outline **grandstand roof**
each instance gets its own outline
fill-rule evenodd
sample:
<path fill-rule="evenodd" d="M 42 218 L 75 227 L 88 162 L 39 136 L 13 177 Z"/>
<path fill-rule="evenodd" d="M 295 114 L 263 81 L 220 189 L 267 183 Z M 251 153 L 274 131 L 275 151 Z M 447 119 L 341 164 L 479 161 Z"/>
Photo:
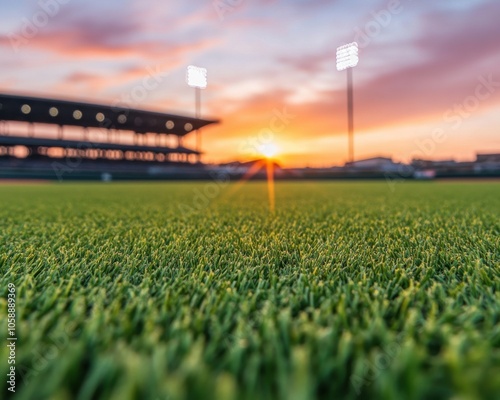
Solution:
<path fill-rule="evenodd" d="M 94 128 L 128 130 L 138 133 L 151 133 L 170 134 L 178 136 L 183 136 L 207 125 L 220 122 L 216 120 L 208 120 L 144 110 L 115 106 L 94 104 L 71 101 L 30 97 L 0 93 L 0 120 L 9 121 L 19 121 L 33 123 L 42 123 L 66 126 L 74 126 Z"/>

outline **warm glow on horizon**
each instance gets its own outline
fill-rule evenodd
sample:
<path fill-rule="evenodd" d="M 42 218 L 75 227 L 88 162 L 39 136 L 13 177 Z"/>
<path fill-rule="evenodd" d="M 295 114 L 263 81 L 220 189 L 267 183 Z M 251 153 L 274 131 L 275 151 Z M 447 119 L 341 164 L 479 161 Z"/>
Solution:
<path fill-rule="evenodd" d="M 267 143 L 260 146 L 259 147 L 259 152 L 267 158 L 274 158 L 279 152 L 279 148 L 275 143 L 271 142 L 272 143 Z"/>

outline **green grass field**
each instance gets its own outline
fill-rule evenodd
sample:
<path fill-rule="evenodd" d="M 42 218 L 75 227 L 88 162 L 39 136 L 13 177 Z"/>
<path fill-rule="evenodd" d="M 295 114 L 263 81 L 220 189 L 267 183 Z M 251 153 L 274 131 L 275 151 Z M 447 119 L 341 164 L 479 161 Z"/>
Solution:
<path fill-rule="evenodd" d="M 7 336 L 7 284 L 15 283 L 17 296 L 16 399 L 111 399 L 115 400 L 238 399 L 500 399 L 500 183 L 399 183 L 392 189 L 385 183 L 305 183 L 279 183 L 276 188 L 276 211 L 270 214 L 265 183 L 213 187 L 207 183 L 61 184 L 0 187 L 1 339 Z M 0 349 L 0 399 L 7 392 L 6 376 L 8 372 L 6 338 Z"/>

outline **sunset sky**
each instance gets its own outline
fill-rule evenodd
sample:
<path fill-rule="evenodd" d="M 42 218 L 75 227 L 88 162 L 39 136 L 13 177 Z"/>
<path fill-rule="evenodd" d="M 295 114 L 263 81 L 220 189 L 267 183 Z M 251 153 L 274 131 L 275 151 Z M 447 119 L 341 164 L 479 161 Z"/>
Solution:
<path fill-rule="evenodd" d="M 355 121 L 355 155 L 357 159 L 375 156 L 391 156 L 398 161 L 408 161 L 414 158 L 472 160 L 477 152 L 500 152 L 500 3 L 496 0 L 369 0 L 191 0 L 182 2 L 169 0 L 42 0 L 38 2 L 2 2 L 0 17 L 0 92 L 17 93 L 82 100 L 192 115 L 194 111 L 194 91 L 185 84 L 185 68 L 191 64 L 207 67 L 210 86 L 202 93 L 202 116 L 222 119 L 222 123 L 204 130 L 205 162 L 220 162 L 257 158 L 256 149 L 272 140 L 279 149 L 278 160 L 285 166 L 320 166 L 341 165 L 347 160 L 346 72 L 337 72 L 335 65 L 336 47 L 355 40 L 360 44 L 360 62 L 354 71 Z M 147 94 L 143 96 L 144 80 L 149 76 Z"/>

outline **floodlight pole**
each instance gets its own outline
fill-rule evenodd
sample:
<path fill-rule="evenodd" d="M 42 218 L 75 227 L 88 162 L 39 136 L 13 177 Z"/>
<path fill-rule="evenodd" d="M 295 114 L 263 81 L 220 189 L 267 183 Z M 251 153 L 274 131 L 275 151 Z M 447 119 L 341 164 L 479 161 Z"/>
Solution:
<path fill-rule="evenodd" d="M 201 116 L 201 90 L 199 87 L 195 87 L 195 116 L 198 120 Z M 198 157 L 198 161 L 201 161 L 201 133 L 199 129 L 197 129 L 196 132 L 196 149 L 198 153 L 199 151 Z"/>
<path fill-rule="evenodd" d="M 347 77 L 348 91 L 347 90 L 348 101 L 348 146 L 349 162 L 354 162 L 354 115 L 353 92 L 353 71 L 352 73 L 353 68 L 347 68 Z"/>
<path fill-rule="evenodd" d="M 353 163 L 354 161 L 354 119 L 353 82 L 353 74 L 352 69 L 359 63 L 358 49 L 358 45 L 355 41 L 337 48 L 337 70 L 340 71 L 347 69 L 347 82 L 348 120 L 348 162 Z"/>
<path fill-rule="evenodd" d="M 200 118 L 201 114 L 201 89 L 198 87 L 196 87 L 195 90 L 195 114 L 196 118 Z"/>

